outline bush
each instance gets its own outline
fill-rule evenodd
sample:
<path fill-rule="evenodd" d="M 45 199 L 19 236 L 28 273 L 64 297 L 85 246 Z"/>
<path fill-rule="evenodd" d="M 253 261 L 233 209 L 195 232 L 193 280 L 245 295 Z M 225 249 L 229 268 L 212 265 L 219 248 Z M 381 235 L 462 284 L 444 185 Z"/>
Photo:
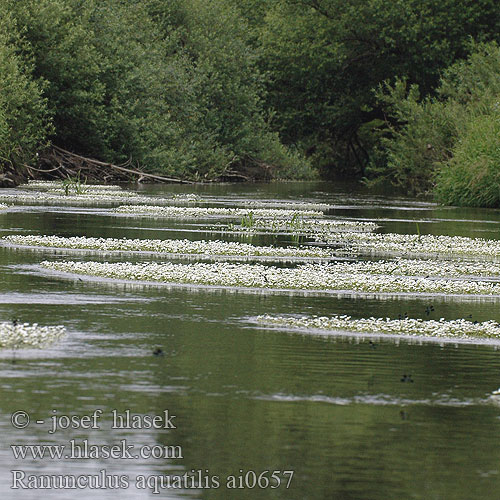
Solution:
<path fill-rule="evenodd" d="M 464 128 L 455 146 L 452 158 L 443 164 L 437 176 L 435 192 L 438 200 L 445 204 L 467 206 L 500 207 L 500 94 L 497 99 L 493 100 L 489 113 L 484 113 L 471 118 L 469 122 L 464 124 Z"/>
<path fill-rule="evenodd" d="M 182 0 L 174 2 L 151 2 L 150 7 L 164 35 L 167 46 L 167 60 L 173 67 L 185 69 L 184 81 L 190 101 L 182 106 L 190 110 L 188 117 L 179 113 L 179 120 L 187 136 L 185 142 L 197 144 L 200 154 L 196 158 L 197 165 L 204 165 L 210 176 L 224 175 L 235 171 L 261 170 L 261 175 L 287 177 L 291 175 L 310 176 L 312 172 L 307 161 L 283 147 L 277 134 L 271 132 L 263 109 L 264 77 L 257 67 L 258 50 L 252 46 L 251 32 L 236 8 L 224 0 L 209 2 L 198 0 Z"/>
<path fill-rule="evenodd" d="M 371 175 L 391 180 L 395 184 L 417 193 L 433 189 L 439 200 L 445 203 L 494 206 L 496 197 L 491 186 L 488 193 L 479 193 L 480 189 L 486 189 L 485 181 L 494 179 L 495 149 L 495 129 L 498 118 L 497 104 L 500 93 L 500 48 L 494 43 L 472 45 L 473 49 L 470 57 L 453 65 L 444 72 L 436 97 L 419 100 L 418 86 L 412 86 L 407 90 L 404 80 L 397 80 L 394 86 L 386 85 L 378 91 L 377 96 L 389 108 L 390 116 L 382 142 L 384 149 L 377 163 L 371 165 Z"/>
<path fill-rule="evenodd" d="M 267 105 L 277 110 L 275 126 L 286 144 L 299 144 L 317 166 L 336 175 L 355 177 L 364 175 L 368 160 L 376 161 L 379 133 L 373 126 L 375 121 L 384 119 L 387 111 L 382 102 L 377 102 L 372 90 L 385 81 L 393 82 L 396 77 L 406 78 L 411 84 L 418 84 L 422 96 L 433 95 L 443 69 L 470 53 L 469 38 L 482 41 L 499 40 L 500 10 L 493 0 L 462 1 L 452 0 L 375 0 L 353 1 L 325 0 L 231 0 L 239 4 L 252 22 L 262 18 L 260 28 L 256 29 L 263 53 L 260 65 L 272 74 L 268 87 Z M 409 171 L 410 179 L 416 173 Z"/>
<path fill-rule="evenodd" d="M 297 172 L 298 157 L 291 154 L 280 144 L 278 137 L 270 132 L 262 107 L 263 79 L 256 66 L 256 51 L 250 47 L 246 24 L 236 10 L 221 0 L 207 3 L 199 0 L 178 0 L 170 2 L 151 0 L 5 0 L 7 8 L 21 28 L 25 42 L 17 47 L 26 59 L 32 58 L 34 76 L 45 83 L 43 90 L 54 124 L 53 143 L 74 152 L 117 164 L 131 158 L 150 170 L 173 176 L 195 179 L 212 179 L 249 166 L 266 171 Z"/>
<path fill-rule="evenodd" d="M 382 126 L 381 148 L 377 158 L 371 162 L 367 175 L 375 179 L 370 183 L 379 183 L 388 181 L 397 186 L 403 187 L 413 194 L 417 194 L 431 190 L 434 184 L 436 165 L 451 157 L 453 146 L 458 136 L 460 126 L 466 111 L 460 106 L 428 97 L 421 101 L 417 85 L 412 85 L 408 90 L 406 80 L 397 80 L 393 87 L 387 84 L 380 87 L 377 93 L 378 99 L 384 103 L 392 118 Z"/>

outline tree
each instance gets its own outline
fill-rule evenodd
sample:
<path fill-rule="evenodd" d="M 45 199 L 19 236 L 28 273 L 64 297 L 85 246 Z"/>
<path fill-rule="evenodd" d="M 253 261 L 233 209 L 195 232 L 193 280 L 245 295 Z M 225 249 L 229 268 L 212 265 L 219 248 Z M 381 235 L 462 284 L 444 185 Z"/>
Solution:
<path fill-rule="evenodd" d="M 285 142 L 298 144 L 313 157 L 315 163 L 324 169 L 353 176 L 363 174 L 366 167 L 372 160 L 378 141 L 377 127 L 385 117 L 383 103 L 376 100 L 373 90 L 386 80 L 393 81 L 395 77 L 405 78 L 409 84 L 418 84 L 422 95 L 431 95 L 439 81 L 440 71 L 456 60 L 468 56 L 468 39 L 487 40 L 498 38 L 500 31 L 500 12 L 494 0 L 469 1 L 465 0 L 336 0 L 276 0 L 270 4 L 259 38 L 263 48 L 262 67 L 272 75 L 267 106 L 276 110 L 276 126 Z"/>
<path fill-rule="evenodd" d="M 47 109 L 46 102 L 42 95 L 44 85 L 42 81 L 35 81 L 32 72 L 33 68 L 29 59 L 25 59 L 18 54 L 18 49 L 23 43 L 14 19 L 10 15 L 5 5 L 0 5 L 0 172 L 6 169 L 11 170 L 21 168 L 24 163 L 29 163 L 34 157 L 39 147 L 45 143 L 48 134 L 51 130 L 50 117 Z"/>
<path fill-rule="evenodd" d="M 414 192 L 433 191 L 441 202 L 448 204 L 479 206 L 500 206 L 500 193 L 498 189 L 500 157 L 499 153 L 500 113 L 500 48 L 494 43 L 484 44 L 471 44 L 472 54 L 465 60 L 456 62 L 444 71 L 440 84 L 433 97 L 428 96 L 422 99 L 416 85 L 408 87 L 405 81 L 400 80 L 393 86 L 385 85 L 378 94 L 397 126 L 391 126 L 383 141 L 387 161 L 376 173 L 379 179 L 389 179 L 395 184 Z"/>

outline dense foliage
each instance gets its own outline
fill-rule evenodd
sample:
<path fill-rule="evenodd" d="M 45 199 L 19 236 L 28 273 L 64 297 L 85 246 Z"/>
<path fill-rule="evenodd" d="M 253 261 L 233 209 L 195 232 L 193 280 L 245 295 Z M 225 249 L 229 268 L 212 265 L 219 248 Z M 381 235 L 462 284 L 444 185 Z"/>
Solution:
<path fill-rule="evenodd" d="M 272 74 L 267 103 L 276 110 L 276 123 L 286 143 L 300 144 L 302 149 L 310 154 L 315 164 L 330 173 L 342 173 L 352 177 L 364 173 L 366 166 L 378 160 L 379 126 L 386 117 L 384 102 L 378 101 L 372 91 L 385 81 L 393 81 L 395 77 L 405 78 L 411 84 L 418 84 L 423 96 L 431 94 L 439 82 L 440 72 L 458 59 L 466 57 L 470 49 L 469 38 L 485 41 L 500 37 L 500 10 L 495 0 L 393 0 L 275 0 L 267 11 L 258 33 L 263 49 L 262 66 Z M 254 4 L 262 4 L 257 0 L 246 0 Z"/>
<path fill-rule="evenodd" d="M 43 143 L 50 130 L 46 101 L 43 96 L 43 83 L 33 77 L 30 59 L 20 57 L 17 52 L 22 43 L 16 28 L 15 20 L 10 16 L 4 5 L 0 5 L 0 167 L 13 168 L 26 162 L 32 161 L 38 149 Z"/>
<path fill-rule="evenodd" d="M 472 85 L 483 78 L 474 54 L 484 61 L 498 81 L 498 68 L 486 61 L 489 44 L 500 38 L 500 10 L 495 0 L 238 0 L 4 0 L 0 6 L 0 165 L 22 166 L 49 142 L 79 154 L 114 163 L 130 159 L 146 168 L 165 175 L 201 180 L 224 178 L 308 178 L 315 169 L 324 175 L 388 179 L 415 192 L 431 190 L 437 181 L 437 193 L 444 202 L 473 203 L 471 194 L 459 195 L 445 181 L 463 177 L 461 160 L 475 163 L 467 173 L 476 178 L 488 162 L 468 156 L 473 145 L 473 130 L 489 125 L 483 115 L 491 114 L 496 97 Z M 472 86 L 467 91 L 460 79 L 463 71 Z M 483 129 L 483 134 L 495 134 L 494 128 Z M 496 204 L 482 199 L 479 203 Z"/>
<path fill-rule="evenodd" d="M 209 3 L 193 0 L 166 2 L 127 0 L 7 0 L 4 8 L 16 25 L 21 38 L 5 49 L 13 68 L 2 72 L 8 78 L 16 77 L 14 65 L 27 65 L 30 71 L 16 70 L 25 80 L 25 93 L 38 91 L 40 114 L 51 117 L 53 132 L 36 122 L 37 114 L 27 109 L 15 111 L 39 134 L 35 138 L 23 131 L 32 148 L 35 140 L 50 139 L 56 144 L 77 153 L 116 163 L 131 157 L 151 170 L 192 179 L 208 179 L 254 169 L 258 177 L 298 177 L 312 175 L 307 163 L 301 156 L 287 150 L 268 126 L 262 103 L 263 78 L 256 65 L 255 51 L 246 42 L 246 23 L 233 8 L 220 2 Z M 11 108 L 1 105 L 0 120 L 11 117 Z"/>
<path fill-rule="evenodd" d="M 378 96 L 389 105 L 393 116 L 399 124 L 398 128 L 393 126 L 383 142 L 388 161 L 378 170 L 379 179 L 387 177 L 397 184 L 408 187 L 415 192 L 434 189 L 439 200 L 447 204 L 487 206 L 500 207 L 500 49 L 495 43 L 476 45 L 468 60 L 457 62 L 445 71 L 435 97 L 420 99 L 418 89 L 415 85 L 407 89 L 406 81 L 398 81 L 395 86 L 382 89 Z"/>

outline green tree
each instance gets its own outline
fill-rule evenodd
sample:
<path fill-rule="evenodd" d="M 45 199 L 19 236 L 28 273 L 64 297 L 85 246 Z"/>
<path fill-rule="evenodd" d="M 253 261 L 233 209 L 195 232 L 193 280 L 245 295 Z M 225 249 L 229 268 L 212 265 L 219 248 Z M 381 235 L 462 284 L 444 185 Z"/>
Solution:
<path fill-rule="evenodd" d="M 270 132 L 262 106 L 263 78 L 256 65 L 256 49 L 252 48 L 246 23 L 236 10 L 220 0 L 208 3 L 195 0 L 178 0 L 171 2 L 128 0 L 6 0 L 8 9 L 20 27 L 25 41 L 19 48 L 25 59 L 32 59 L 34 79 L 45 82 L 43 91 L 54 123 L 53 142 L 74 152 L 117 163 L 130 158 L 152 170 L 193 179 L 213 179 L 223 175 L 244 174 L 253 168 L 265 176 L 309 174 L 307 162 L 285 149 L 275 133 Z"/>
<path fill-rule="evenodd" d="M 39 147 L 45 143 L 47 136 L 50 131 L 50 119 L 45 100 L 42 96 L 43 82 L 34 80 L 30 61 L 20 56 L 18 52 L 23 43 L 14 19 L 10 15 L 5 5 L 0 5 L 0 170 L 20 168 L 24 164 L 32 161 Z"/>
<path fill-rule="evenodd" d="M 224 0 L 205 2 L 198 0 L 183 0 L 168 3 L 156 1 L 150 2 L 150 9 L 162 30 L 167 43 L 167 60 L 172 62 L 173 66 L 185 68 L 190 83 L 186 95 L 191 97 L 189 118 L 190 130 L 194 137 L 206 138 L 207 149 L 218 152 L 224 159 L 217 162 L 224 167 L 221 174 L 232 170 L 247 171 L 252 168 L 267 171 L 269 176 L 307 176 L 311 174 L 306 161 L 298 155 L 286 150 L 280 142 L 277 134 L 271 132 L 263 108 L 263 97 L 265 93 L 264 77 L 257 65 L 259 54 L 252 44 L 252 32 L 236 8 Z"/>
<path fill-rule="evenodd" d="M 449 204 L 487 206 L 500 206 L 497 180 L 500 163 L 499 153 L 500 49 L 495 43 L 483 44 L 472 44 L 472 53 L 467 59 L 454 64 L 445 70 L 435 96 L 421 99 L 416 84 L 408 88 L 405 81 L 400 80 L 393 86 L 381 87 L 377 97 L 384 102 L 391 117 L 385 136 L 382 141 L 386 160 L 376 173 L 379 179 L 386 179 L 413 192 L 434 191 L 440 201 Z"/>
<path fill-rule="evenodd" d="M 379 139 L 377 128 L 385 117 L 385 108 L 372 91 L 383 82 L 398 76 L 407 80 L 409 84 L 418 84 L 422 95 L 432 94 L 439 81 L 440 71 L 468 54 L 470 37 L 479 40 L 497 39 L 500 32 L 500 11 L 495 0 L 480 0 L 473 2 L 462 0 L 326 0 L 276 0 L 271 3 L 258 37 L 263 48 L 262 67 L 272 75 L 267 106 L 277 111 L 275 125 L 285 142 L 298 144 L 313 157 L 315 163 L 325 170 L 360 176 L 373 157 Z"/>

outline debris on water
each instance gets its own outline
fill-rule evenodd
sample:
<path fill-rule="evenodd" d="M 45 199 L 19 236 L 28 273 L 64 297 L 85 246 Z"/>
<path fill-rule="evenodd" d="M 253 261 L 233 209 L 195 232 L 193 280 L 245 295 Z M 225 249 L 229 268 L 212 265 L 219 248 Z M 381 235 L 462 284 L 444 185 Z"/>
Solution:
<path fill-rule="evenodd" d="M 404 410 L 402 410 L 399 412 L 401 419 L 402 420 L 409 420 L 409 413 Z"/>
<path fill-rule="evenodd" d="M 432 311 L 433 313 L 434 311 L 435 310 L 433 305 L 430 305 L 426 307 L 425 312 L 428 317 Z"/>

